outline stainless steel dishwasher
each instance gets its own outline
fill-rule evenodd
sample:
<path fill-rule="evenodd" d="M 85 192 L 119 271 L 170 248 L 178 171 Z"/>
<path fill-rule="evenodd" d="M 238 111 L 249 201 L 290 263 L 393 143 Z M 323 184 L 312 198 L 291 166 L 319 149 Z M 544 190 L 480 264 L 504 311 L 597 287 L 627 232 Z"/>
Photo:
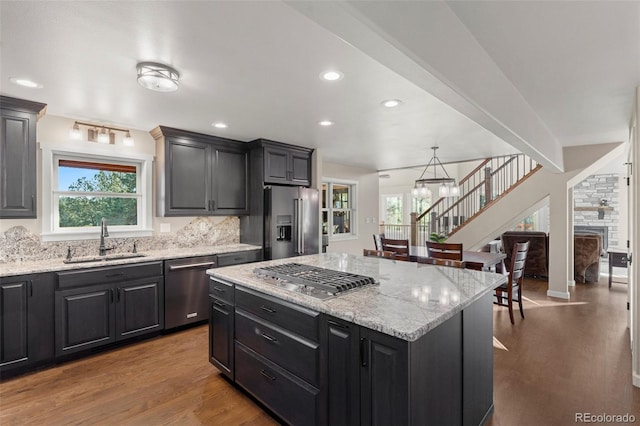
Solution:
<path fill-rule="evenodd" d="M 205 270 L 217 267 L 217 255 L 168 260 L 164 263 L 165 290 L 165 330 L 189 324 L 203 321 L 208 319 L 208 298 L 209 280 Z"/>

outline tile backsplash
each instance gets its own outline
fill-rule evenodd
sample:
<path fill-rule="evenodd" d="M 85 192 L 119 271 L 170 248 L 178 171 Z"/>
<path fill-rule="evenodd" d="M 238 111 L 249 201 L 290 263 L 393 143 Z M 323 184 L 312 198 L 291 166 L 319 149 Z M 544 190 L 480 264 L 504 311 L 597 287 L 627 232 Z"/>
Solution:
<path fill-rule="evenodd" d="M 239 219 L 235 217 L 228 217 L 217 223 L 211 218 L 203 217 L 197 217 L 188 224 L 174 233 L 149 237 L 121 238 L 106 238 L 106 246 L 115 248 L 109 253 L 123 253 L 132 251 L 134 240 L 139 252 L 177 248 L 201 247 L 231 244 L 239 243 Z M 65 257 L 70 245 L 73 257 L 98 255 L 99 235 L 95 239 L 52 242 L 42 242 L 39 236 L 32 233 L 22 226 L 15 226 L 0 234 L 0 263 L 23 261 L 33 261 Z"/>

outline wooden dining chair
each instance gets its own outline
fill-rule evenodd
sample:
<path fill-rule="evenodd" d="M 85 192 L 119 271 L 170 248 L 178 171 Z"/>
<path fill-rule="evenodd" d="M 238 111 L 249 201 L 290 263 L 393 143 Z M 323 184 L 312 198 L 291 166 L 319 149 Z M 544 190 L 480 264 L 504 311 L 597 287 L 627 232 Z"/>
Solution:
<path fill-rule="evenodd" d="M 430 241 L 426 241 L 426 245 L 429 259 L 430 258 L 444 259 L 462 261 L 463 259 L 463 244 L 453 243 L 439 243 Z"/>
<path fill-rule="evenodd" d="M 370 257 L 376 257 L 385 258 L 393 260 L 395 260 L 395 253 L 391 251 L 375 250 L 367 249 L 363 249 L 363 256 Z"/>
<path fill-rule="evenodd" d="M 525 263 L 529 247 L 529 241 L 522 243 L 515 243 L 513 247 L 508 279 L 506 283 L 496 288 L 495 293 L 496 301 L 493 303 L 497 305 L 508 307 L 511 323 L 515 325 L 513 311 L 513 302 L 517 300 L 522 318 L 525 318 L 522 305 L 522 285 L 524 274 Z"/>
<path fill-rule="evenodd" d="M 382 238 L 382 250 L 394 252 L 396 260 L 410 261 L 409 253 L 409 239 L 394 239 Z"/>
<path fill-rule="evenodd" d="M 417 263 L 445 266 L 465 269 L 466 265 L 465 261 L 457 260 L 445 259 L 429 257 L 417 257 Z"/>
<path fill-rule="evenodd" d="M 375 247 L 375 249 L 379 251 L 382 250 L 382 239 L 386 238 L 384 233 L 380 233 L 378 234 L 373 234 L 373 238 Z"/>

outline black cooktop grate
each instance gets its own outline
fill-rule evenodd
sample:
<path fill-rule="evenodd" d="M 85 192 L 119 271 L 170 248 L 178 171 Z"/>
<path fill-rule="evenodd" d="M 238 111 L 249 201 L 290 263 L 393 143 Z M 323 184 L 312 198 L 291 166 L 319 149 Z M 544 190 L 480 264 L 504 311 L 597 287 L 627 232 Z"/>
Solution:
<path fill-rule="evenodd" d="M 298 263 L 283 264 L 254 269 L 254 273 L 260 276 L 284 280 L 293 283 L 323 290 L 328 292 L 334 294 L 369 285 L 376 284 L 374 278 L 357 274 L 312 266 Z"/>

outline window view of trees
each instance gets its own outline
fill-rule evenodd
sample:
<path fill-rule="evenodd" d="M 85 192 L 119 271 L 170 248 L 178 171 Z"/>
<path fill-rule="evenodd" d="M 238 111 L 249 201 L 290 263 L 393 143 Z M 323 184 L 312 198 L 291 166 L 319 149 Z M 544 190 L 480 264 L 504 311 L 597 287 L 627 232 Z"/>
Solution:
<path fill-rule="evenodd" d="M 403 209 L 402 196 L 398 195 L 396 196 L 386 196 L 384 201 L 385 205 L 385 224 L 403 224 Z"/>
<path fill-rule="evenodd" d="M 137 207 L 138 199 L 136 195 L 137 177 L 134 167 L 129 167 L 130 171 L 124 167 L 119 167 L 120 171 L 113 171 L 106 167 L 65 167 L 61 164 L 59 168 L 59 180 L 64 180 L 65 174 L 70 175 L 77 174 L 79 169 L 90 169 L 74 181 L 70 183 L 58 193 L 59 217 L 59 227 L 77 227 L 98 226 L 103 217 L 107 219 L 109 225 L 137 225 Z"/>

